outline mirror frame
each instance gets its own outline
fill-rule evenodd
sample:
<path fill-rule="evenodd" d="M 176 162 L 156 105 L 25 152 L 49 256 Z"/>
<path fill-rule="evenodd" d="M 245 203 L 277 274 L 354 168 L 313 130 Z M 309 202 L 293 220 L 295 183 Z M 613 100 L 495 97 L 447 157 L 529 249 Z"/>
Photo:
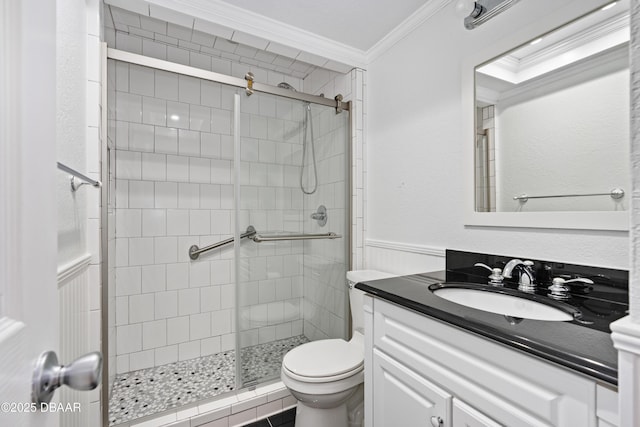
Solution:
<path fill-rule="evenodd" d="M 473 146 L 476 116 L 475 111 L 475 70 L 477 66 L 488 62 L 560 27 L 577 20 L 611 2 L 611 0 L 583 0 L 578 2 L 575 1 L 548 14 L 543 21 L 535 22 L 512 34 L 494 42 L 466 58 L 462 64 L 461 76 L 463 157 L 462 164 L 465 180 L 464 203 L 465 209 L 464 222 L 465 226 L 512 227 L 529 228 L 571 229 L 629 231 L 630 209 L 623 211 L 570 211 L 526 212 L 475 212 L 475 169 Z M 530 2 L 521 2 L 518 7 L 523 8 Z M 631 192 L 627 190 L 625 197 L 631 197 Z M 529 3 L 529 7 L 535 7 Z"/>

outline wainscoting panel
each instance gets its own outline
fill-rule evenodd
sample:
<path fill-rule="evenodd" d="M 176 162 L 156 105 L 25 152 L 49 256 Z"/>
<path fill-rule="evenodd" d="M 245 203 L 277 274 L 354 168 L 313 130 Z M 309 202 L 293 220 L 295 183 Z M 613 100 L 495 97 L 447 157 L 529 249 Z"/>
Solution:
<path fill-rule="evenodd" d="M 58 276 L 60 339 L 60 348 L 58 356 L 60 364 L 67 364 L 77 358 L 91 351 L 91 341 L 89 331 L 89 313 L 90 309 L 89 286 L 89 264 L 91 260 L 91 255 L 87 254 L 58 269 Z M 64 386 L 58 390 L 59 401 L 64 404 L 71 403 L 80 403 L 81 412 L 60 412 L 60 425 L 67 427 L 85 427 L 89 425 L 89 415 L 90 393 L 85 391 L 77 391 Z"/>
<path fill-rule="evenodd" d="M 403 275 L 421 273 L 445 269 L 445 249 L 425 246 L 378 240 L 368 239 L 365 242 L 366 263 L 365 261 L 366 269 L 373 269 Z"/>

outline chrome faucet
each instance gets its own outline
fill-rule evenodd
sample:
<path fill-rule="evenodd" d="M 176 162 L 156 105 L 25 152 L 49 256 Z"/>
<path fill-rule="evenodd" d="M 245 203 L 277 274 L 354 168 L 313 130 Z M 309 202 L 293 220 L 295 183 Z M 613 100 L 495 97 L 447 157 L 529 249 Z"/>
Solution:
<path fill-rule="evenodd" d="M 535 273 L 532 267 L 533 267 L 534 263 L 528 260 L 523 261 L 519 259 L 513 259 L 504 266 L 503 275 L 506 278 L 511 278 L 513 272 L 517 267 L 520 272 L 519 277 L 519 283 L 518 290 L 529 292 L 534 291 L 536 286 L 535 281 Z"/>

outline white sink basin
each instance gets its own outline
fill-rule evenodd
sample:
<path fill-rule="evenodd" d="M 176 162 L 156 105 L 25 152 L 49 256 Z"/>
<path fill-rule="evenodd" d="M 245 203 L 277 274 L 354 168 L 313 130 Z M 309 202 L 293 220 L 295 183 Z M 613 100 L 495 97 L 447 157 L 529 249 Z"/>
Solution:
<path fill-rule="evenodd" d="M 546 302 L 539 302 L 528 298 L 510 294 L 504 292 L 512 290 L 478 285 L 472 285 L 459 284 L 458 286 L 445 284 L 431 290 L 435 295 L 449 301 L 469 307 L 493 313 L 519 318 L 550 321 L 571 321 L 579 311 L 569 305 L 550 300 Z M 530 296 L 534 298 L 544 298 L 546 297 Z"/>

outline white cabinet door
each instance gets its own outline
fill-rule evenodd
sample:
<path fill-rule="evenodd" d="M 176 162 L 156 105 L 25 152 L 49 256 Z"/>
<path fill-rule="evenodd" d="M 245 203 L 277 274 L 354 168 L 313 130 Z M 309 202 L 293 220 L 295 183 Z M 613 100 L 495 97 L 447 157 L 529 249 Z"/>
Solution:
<path fill-rule="evenodd" d="M 454 397 L 453 402 L 453 409 L 452 413 L 453 427 L 502 427 L 502 425 L 489 418 L 464 402 Z"/>
<path fill-rule="evenodd" d="M 406 427 L 420 426 L 451 427 L 451 395 L 423 377 L 382 352 L 374 349 L 373 362 L 373 399 L 375 403 L 373 410 L 373 427 L 401 426 Z"/>

